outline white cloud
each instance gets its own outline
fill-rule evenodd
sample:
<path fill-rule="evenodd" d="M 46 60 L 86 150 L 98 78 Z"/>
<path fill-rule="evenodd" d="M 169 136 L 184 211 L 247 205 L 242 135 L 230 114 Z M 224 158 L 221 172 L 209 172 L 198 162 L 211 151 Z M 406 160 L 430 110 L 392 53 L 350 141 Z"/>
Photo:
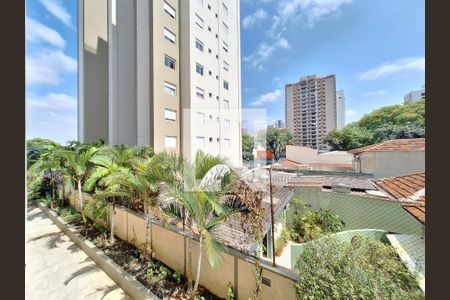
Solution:
<path fill-rule="evenodd" d="M 58 49 L 54 50 L 47 49 L 42 49 L 41 51 L 26 56 L 26 80 L 27 84 L 53 85 L 54 86 L 59 84 L 61 80 L 61 75 L 68 73 L 73 73 L 77 71 L 77 60 L 67 55 L 62 51 Z"/>
<path fill-rule="evenodd" d="M 348 110 L 346 110 L 345 113 L 346 124 L 354 122 L 360 119 L 361 117 L 361 113 L 359 111 L 350 109 Z"/>
<path fill-rule="evenodd" d="M 33 19 L 26 17 L 26 40 L 30 42 L 37 43 L 47 43 L 58 48 L 64 49 L 66 45 L 66 42 L 60 34 L 55 30 Z"/>
<path fill-rule="evenodd" d="M 39 0 L 41 4 L 45 7 L 47 11 L 66 25 L 71 28 L 75 28 L 73 24 L 72 23 L 72 18 L 70 14 L 68 12 L 66 8 L 60 0 Z"/>
<path fill-rule="evenodd" d="M 362 73 L 358 76 L 360 80 L 373 80 L 397 74 L 405 74 L 409 72 L 416 72 L 425 70 L 425 57 L 410 57 L 408 58 L 402 58 L 395 61 L 390 62 L 386 62 L 378 66 L 368 70 Z"/>
<path fill-rule="evenodd" d="M 258 106 L 262 105 L 266 103 L 269 103 L 277 101 L 280 99 L 282 94 L 280 89 L 275 90 L 275 91 L 260 95 L 249 104 L 252 106 Z"/>
<path fill-rule="evenodd" d="M 242 22 L 242 26 L 247 29 L 254 25 L 260 21 L 265 19 L 268 16 L 265 10 L 261 8 L 260 8 L 254 12 L 255 13 L 249 15 L 244 18 Z"/>
<path fill-rule="evenodd" d="M 283 49 L 288 49 L 291 47 L 287 40 L 282 37 L 270 45 L 265 42 L 259 44 L 255 52 L 248 56 L 242 58 L 243 61 L 248 63 L 252 68 L 259 70 L 263 70 L 263 64 L 272 56 L 276 49 L 280 48 Z"/>
<path fill-rule="evenodd" d="M 37 97 L 31 94 L 27 94 L 26 109 L 26 134 L 27 138 L 41 137 L 51 139 L 61 143 L 65 143 L 69 140 L 73 140 L 77 138 L 77 101 L 75 97 L 66 94 L 58 93 L 50 93 L 43 96 Z"/>
<path fill-rule="evenodd" d="M 344 5 L 353 1 L 351 0 L 281 0 L 278 5 L 277 15 L 274 18 L 274 22 L 272 26 L 271 33 L 274 34 L 280 30 L 280 26 L 284 25 L 288 22 L 292 21 L 301 20 L 309 27 L 313 27 L 317 22 L 330 15 L 336 12 Z"/>
<path fill-rule="evenodd" d="M 27 97 L 27 109 L 31 111 L 41 110 L 54 111 L 68 110 L 77 108 L 77 100 L 75 97 L 71 96 L 61 93 L 50 93 L 42 97 L 37 97 L 31 96 Z"/>
<path fill-rule="evenodd" d="M 385 90 L 378 90 L 376 91 L 371 91 L 363 93 L 363 96 L 374 96 L 383 95 L 387 93 L 387 91 Z"/>

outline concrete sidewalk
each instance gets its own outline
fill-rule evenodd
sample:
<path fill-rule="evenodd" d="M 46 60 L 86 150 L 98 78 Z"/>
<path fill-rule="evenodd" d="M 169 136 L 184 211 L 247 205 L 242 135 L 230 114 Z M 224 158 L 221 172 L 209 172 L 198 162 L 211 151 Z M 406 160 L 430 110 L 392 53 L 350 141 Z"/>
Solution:
<path fill-rule="evenodd" d="M 121 300 L 123 299 L 132 299 L 107 275 L 75 244 L 37 207 L 29 207 L 27 211 L 25 249 L 25 292 L 27 300 L 49 300 L 56 299 L 60 300 L 87 299 Z"/>

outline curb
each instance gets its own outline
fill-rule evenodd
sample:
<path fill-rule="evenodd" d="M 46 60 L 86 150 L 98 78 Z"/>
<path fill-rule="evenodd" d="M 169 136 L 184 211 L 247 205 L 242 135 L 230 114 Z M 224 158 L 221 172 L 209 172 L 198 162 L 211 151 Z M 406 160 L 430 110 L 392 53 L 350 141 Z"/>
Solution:
<path fill-rule="evenodd" d="M 68 227 L 65 221 L 41 203 L 37 203 L 37 207 L 41 209 L 52 221 L 58 228 L 62 231 L 76 244 L 122 289 L 134 300 L 161 300 L 159 298 L 132 276 L 99 249 L 91 242 L 87 240 L 74 230 Z"/>

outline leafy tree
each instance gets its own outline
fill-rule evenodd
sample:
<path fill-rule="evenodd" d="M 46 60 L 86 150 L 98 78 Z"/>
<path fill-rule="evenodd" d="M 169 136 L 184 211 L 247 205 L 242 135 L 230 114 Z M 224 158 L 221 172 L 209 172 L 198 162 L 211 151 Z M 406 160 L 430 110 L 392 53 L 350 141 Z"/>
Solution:
<path fill-rule="evenodd" d="M 254 137 L 247 133 L 243 133 L 242 136 L 242 155 L 244 160 L 253 160 L 254 156 L 253 155 L 253 150 L 255 146 L 255 142 Z"/>
<path fill-rule="evenodd" d="M 296 267 L 299 277 L 296 287 L 297 291 L 297 299 L 424 299 L 424 295 L 418 286 L 414 276 L 399 259 L 393 247 L 378 241 L 355 235 L 351 243 L 343 241 L 336 237 L 325 237 L 306 244 L 303 252 L 299 258 Z"/>
<path fill-rule="evenodd" d="M 293 140 L 293 136 L 287 129 L 281 128 L 282 129 L 276 128 L 269 128 L 266 132 L 267 149 L 271 151 L 273 155 L 275 161 L 277 161 L 281 156 L 285 156 L 286 150 L 286 145 L 292 144 Z"/>
<path fill-rule="evenodd" d="M 350 124 L 339 130 L 336 129 L 329 132 L 324 140 L 335 150 L 342 150 L 346 151 L 391 139 L 399 139 L 425 137 L 425 102 L 422 100 L 416 102 L 405 104 L 407 105 L 396 105 L 383 107 L 363 116 L 360 120 L 354 123 Z"/>

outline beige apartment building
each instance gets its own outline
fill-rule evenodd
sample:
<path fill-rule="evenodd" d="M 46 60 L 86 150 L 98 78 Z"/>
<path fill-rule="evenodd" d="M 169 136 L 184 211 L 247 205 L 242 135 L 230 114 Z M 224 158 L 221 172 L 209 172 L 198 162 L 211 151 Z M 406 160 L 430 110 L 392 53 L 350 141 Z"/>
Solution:
<path fill-rule="evenodd" d="M 300 78 L 299 82 L 285 85 L 285 112 L 286 128 L 293 134 L 295 146 L 306 146 L 319 149 L 327 147 L 324 140 L 326 134 L 337 127 L 336 86 L 336 80 L 335 75 L 320 77 L 316 75 L 311 75 Z"/>
<path fill-rule="evenodd" d="M 208 1 L 204 0 L 130 0 L 126 1 L 112 0 L 79 0 L 78 5 L 78 59 L 79 77 L 78 82 L 79 122 L 78 135 L 81 142 L 91 142 L 103 138 L 110 144 L 149 145 L 157 152 L 166 150 L 184 154 L 188 158 L 193 158 L 199 149 L 212 154 L 227 157 L 233 165 L 241 166 L 241 125 L 240 42 L 239 1 L 233 0 Z"/>

